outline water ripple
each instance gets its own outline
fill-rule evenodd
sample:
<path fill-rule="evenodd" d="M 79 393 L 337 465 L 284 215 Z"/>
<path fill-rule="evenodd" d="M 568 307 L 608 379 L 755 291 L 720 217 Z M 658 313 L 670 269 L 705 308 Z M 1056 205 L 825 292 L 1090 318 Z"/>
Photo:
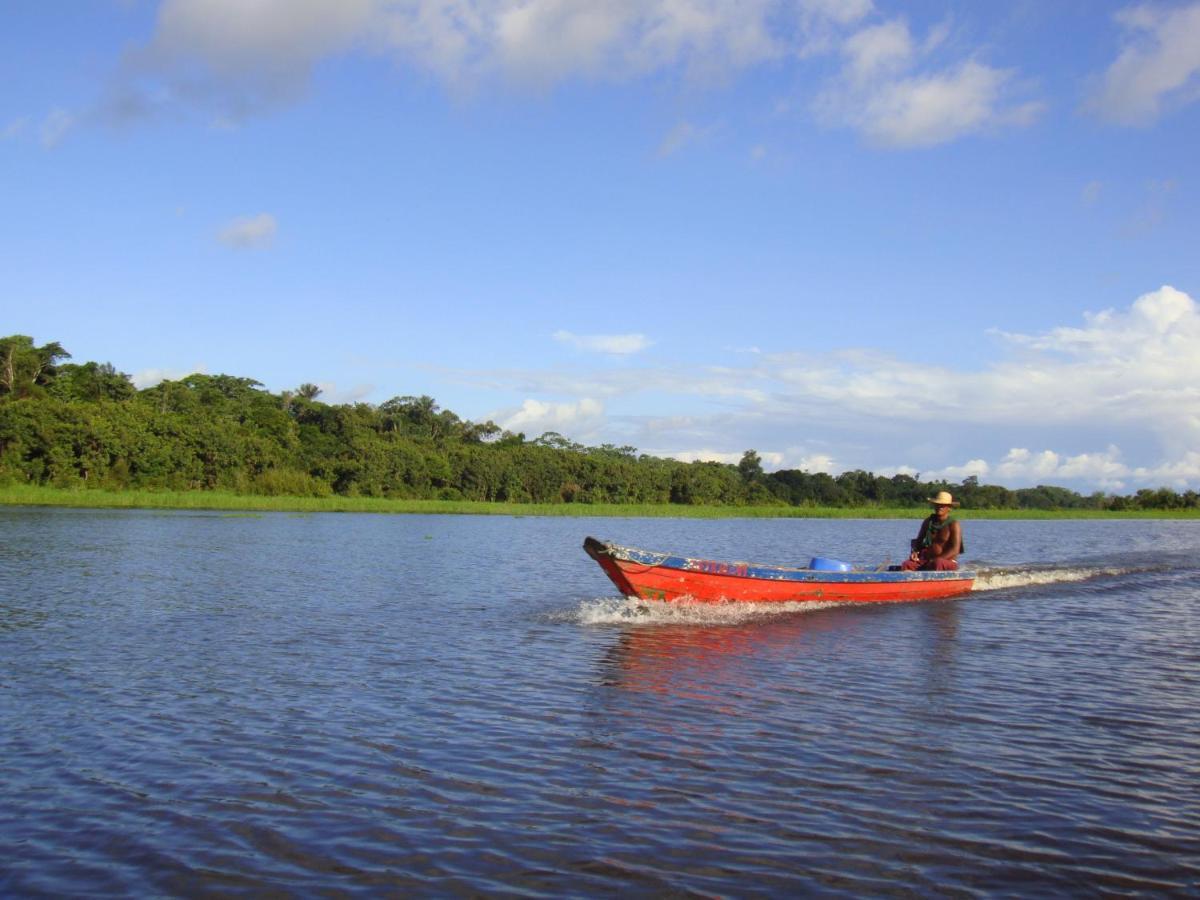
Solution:
<path fill-rule="evenodd" d="M 608 596 L 570 521 L 360 517 L 261 518 L 7 511 L 9 544 L 0 549 L 0 753 L 7 777 L 0 823 L 0 889 L 5 896 L 158 894 L 196 896 L 284 894 L 767 895 L 1186 895 L 1200 886 L 1200 612 L 1196 559 L 1200 531 L 1187 523 L 1130 526 L 1112 559 L 1096 559 L 1094 547 L 1114 534 L 1111 523 L 1057 523 L 1058 560 L 1032 566 L 1014 555 L 1042 524 L 972 523 L 972 545 L 988 549 L 977 592 L 955 601 L 861 606 L 658 604 Z M 693 547 L 706 555 L 773 558 L 781 549 L 903 539 L 892 523 L 613 522 L 639 545 Z M 746 551 L 722 555 L 721 540 Z"/>

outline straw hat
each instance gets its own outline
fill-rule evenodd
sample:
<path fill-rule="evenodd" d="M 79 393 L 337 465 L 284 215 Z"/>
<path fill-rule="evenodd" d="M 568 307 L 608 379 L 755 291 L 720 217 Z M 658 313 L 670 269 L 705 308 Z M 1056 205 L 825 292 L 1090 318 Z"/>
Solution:
<path fill-rule="evenodd" d="M 949 492 L 945 491 L 939 491 L 934 498 L 927 498 L 927 502 L 934 506 L 950 506 L 955 507 L 959 506 L 959 502 L 954 500 Z"/>

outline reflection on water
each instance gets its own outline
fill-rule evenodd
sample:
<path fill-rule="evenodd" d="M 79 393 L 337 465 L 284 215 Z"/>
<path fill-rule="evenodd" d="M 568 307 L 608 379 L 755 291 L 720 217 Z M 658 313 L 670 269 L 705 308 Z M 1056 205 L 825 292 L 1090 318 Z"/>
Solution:
<path fill-rule="evenodd" d="M 819 616 L 816 608 L 803 612 L 786 612 L 770 607 L 737 623 L 706 624 L 712 617 L 699 605 L 691 608 L 704 624 L 679 624 L 626 626 L 622 628 L 613 645 L 605 655 L 602 682 L 634 690 L 646 690 L 664 693 L 698 694 L 713 684 L 729 685 L 730 681 L 748 673 L 743 661 L 745 657 L 763 658 L 769 654 L 792 653 L 814 634 L 834 630 L 841 636 L 851 635 L 855 629 L 856 612 L 826 608 Z M 646 601 L 630 601 L 646 609 Z"/>
<path fill-rule="evenodd" d="M 1195 894 L 1199 880 L 1200 776 L 1200 523 L 971 523 L 971 547 L 987 588 L 960 600 L 861 606 L 657 604 L 611 597 L 611 584 L 579 548 L 582 532 L 704 557 L 785 560 L 822 554 L 866 560 L 907 544 L 911 523 L 790 521 L 573 520 L 354 516 L 258 517 L 0 509 L 0 753 L 7 781 L 0 811 L 0 895 L 100 894 L 741 895 Z"/>
<path fill-rule="evenodd" d="M 671 624 L 624 625 L 601 658 L 597 680 L 604 685 L 637 692 L 648 692 L 701 701 L 723 700 L 732 692 L 743 695 L 750 691 L 768 694 L 781 687 L 791 690 L 822 684 L 829 673 L 816 673 L 799 680 L 794 673 L 803 672 L 806 647 L 818 649 L 823 667 L 829 646 L 851 645 L 853 654 L 861 650 L 864 636 L 872 634 L 883 611 L 877 607 L 814 607 L 801 612 L 780 612 L 775 604 L 764 607 L 743 621 L 714 624 L 701 604 L 692 609 L 705 624 L 685 625 L 673 620 Z M 903 611 L 920 619 L 916 627 L 901 630 L 884 650 L 888 656 L 904 658 L 913 668 L 914 678 L 932 704 L 952 689 L 957 654 L 960 605 L 952 600 L 923 603 Z M 772 659 L 787 666 L 791 678 L 779 685 L 764 685 L 756 680 L 764 662 Z M 629 603 L 645 608 L 645 601 L 630 599 Z M 653 617 L 655 612 L 647 610 L 643 615 Z"/>

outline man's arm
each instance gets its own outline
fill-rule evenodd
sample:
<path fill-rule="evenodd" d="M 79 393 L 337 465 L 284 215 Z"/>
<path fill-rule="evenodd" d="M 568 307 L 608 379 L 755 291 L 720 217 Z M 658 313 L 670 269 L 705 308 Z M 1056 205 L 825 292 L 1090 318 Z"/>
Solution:
<path fill-rule="evenodd" d="M 929 526 L 929 520 L 927 517 L 922 523 L 919 529 L 917 537 L 910 542 L 911 551 L 910 558 L 915 560 L 919 558 L 919 554 L 922 547 L 922 543 Z"/>

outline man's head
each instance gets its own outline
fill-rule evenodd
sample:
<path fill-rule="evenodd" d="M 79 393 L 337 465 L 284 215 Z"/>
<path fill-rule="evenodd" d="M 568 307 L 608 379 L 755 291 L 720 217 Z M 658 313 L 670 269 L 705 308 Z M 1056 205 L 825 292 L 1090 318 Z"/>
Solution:
<path fill-rule="evenodd" d="M 927 502 L 933 507 L 935 513 L 939 519 L 945 519 L 949 514 L 952 508 L 959 505 L 948 491 L 939 491 L 933 498 L 927 498 Z"/>

